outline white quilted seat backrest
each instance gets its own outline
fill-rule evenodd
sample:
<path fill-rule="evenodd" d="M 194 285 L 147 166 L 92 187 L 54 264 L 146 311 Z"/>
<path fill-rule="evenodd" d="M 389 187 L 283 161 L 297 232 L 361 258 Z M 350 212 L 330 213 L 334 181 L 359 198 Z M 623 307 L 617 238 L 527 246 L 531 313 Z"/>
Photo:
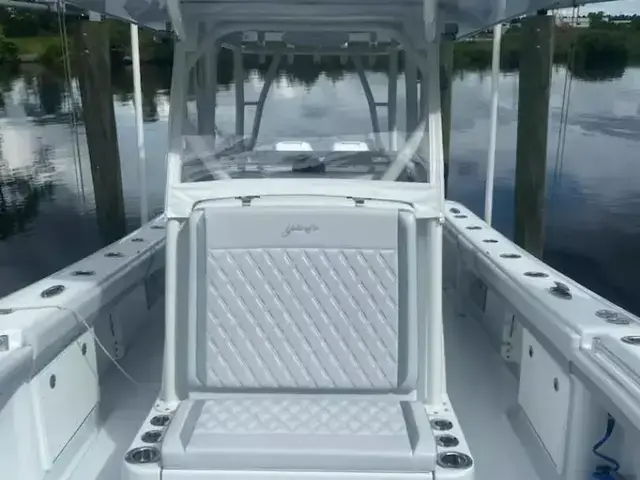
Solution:
<path fill-rule="evenodd" d="M 361 393 L 408 394 L 415 390 L 418 376 L 418 340 L 416 303 L 416 229 L 413 214 L 394 209 L 335 206 L 294 207 L 285 206 L 218 207 L 212 202 L 195 210 L 190 219 L 190 259 L 188 340 L 186 373 L 189 392 Z"/>

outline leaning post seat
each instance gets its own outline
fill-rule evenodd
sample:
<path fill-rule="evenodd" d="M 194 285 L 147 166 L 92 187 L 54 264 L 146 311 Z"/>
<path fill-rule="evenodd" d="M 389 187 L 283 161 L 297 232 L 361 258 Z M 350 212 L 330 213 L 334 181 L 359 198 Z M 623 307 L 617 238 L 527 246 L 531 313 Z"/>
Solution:
<path fill-rule="evenodd" d="M 184 379 L 179 406 L 163 438 L 161 449 L 163 478 L 254 478 L 256 474 L 295 474 L 296 479 L 321 473 L 355 475 L 359 478 L 424 478 L 436 468 L 436 445 L 418 387 L 424 379 L 424 321 L 418 321 L 418 231 L 416 218 L 409 205 L 392 202 L 372 202 L 375 206 L 357 205 L 351 199 L 299 202 L 289 198 L 257 198 L 241 208 L 214 201 L 201 203 L 189 217 L 189 259 L 188 295 L 189 315 L 180 324 L 177 372 Z"/>

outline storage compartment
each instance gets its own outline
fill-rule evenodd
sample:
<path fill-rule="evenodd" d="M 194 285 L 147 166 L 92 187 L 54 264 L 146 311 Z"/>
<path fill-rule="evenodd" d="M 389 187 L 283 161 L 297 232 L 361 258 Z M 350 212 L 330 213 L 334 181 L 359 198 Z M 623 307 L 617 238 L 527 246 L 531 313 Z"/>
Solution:
<path fill-rule="evenodd" d="M 33 416 L 33 407 L 28 384 L 23 383 L 14 391 L 7 385 L 0 382 L 0 478 L 8 480 L 29 480 L 43 477 L 44 473 L 38 454 L 34 447 L 37 443 L 37 436 L 35 422 Z M 6 362 L 10 360 L 5 356 L 0 355 L 0 361 Z M 31 354 L 30 349 L 22 348 L 28 351 L 29 357 Z M 26 380 L 27 372 L 22 380 Z"/>
<path fill-rule="evenodd" d="M 555 360 L 527 330 L 523 328 L 523 336 L 520 378 L 519 382 L 518 401 L 533 428 L 555 465 L 558 473 L 562 472 L 566 441 L 570 395 L 570 385 L 568 372 Z"/>
<path fill-rule="evenodd" d="M 99 396 L 95 346 L 92 335 L 88 331 L 70 345 L 32 380 L 31 389 L 35 407 L 37 424 L 44 467 L 48 470 L 61 452 L 97 404 Z"/>

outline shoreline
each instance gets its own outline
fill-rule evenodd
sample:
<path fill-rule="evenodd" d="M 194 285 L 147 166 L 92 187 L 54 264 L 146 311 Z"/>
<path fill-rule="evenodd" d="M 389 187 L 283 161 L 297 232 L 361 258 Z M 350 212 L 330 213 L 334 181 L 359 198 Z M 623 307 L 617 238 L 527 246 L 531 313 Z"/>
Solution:
<path fill-rule="evenodd" d="M 568 64 L 575 43 L 576 66 L 588 68 L 617 68 L 640 64 L 640 30 L 582 29 L 570 29 L 556 28 L 553 57 L 554 64 Z M 0 63 L 34 64 L 39 63 L 51 66 L 59 64 L 62 57 L 59 37 L 51 35 L 31 37 L 5 37 L 0 34 Z M 492 37 L 485 34 L 455 42 L 454 51 L 454 69 L 483 69 L 491 66 L 492 50 Z M 501 55 L 501 70 L 509 70 L 518 69 L 521 38 L 519 28 L 508 28 L 502 40 Z M 141 62 L 147 64 L 170 64 L 172 60 L 172 47 L 170 43 L 158 43 L 141 37 Z M 111 60 L 113 66 L 125 66 L 130 64 L 130 56 L 128 38 L 112 35 L 111 50 Z M 223 53 L 220 59 L 225 62 Z M 73 51 L 72 44 L 68 48 Z M 385 63 L 383 58 L 381 64 Z"/>

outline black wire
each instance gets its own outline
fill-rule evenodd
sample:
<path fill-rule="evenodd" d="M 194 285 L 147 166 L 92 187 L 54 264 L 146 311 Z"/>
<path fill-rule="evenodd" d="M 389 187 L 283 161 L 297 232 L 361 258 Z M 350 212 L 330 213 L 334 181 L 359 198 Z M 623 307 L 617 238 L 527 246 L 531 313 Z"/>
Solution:
<path fill-rule="evenodd" d="M 608 463 L 603 465 L 598 465 L 595 470 L 592 476 L 593 480 L 614 480 L 615 478 L 613 474 L 617 473 L 620 467 L 620 465 L 618 461 L 610 457 L 599 452 L 598 450 L 608 441 L 612 434 L 615 427 L 615 418 L 608 413 L 607 426 L 604 436 L 593 446 L 592 451 L 596 456 Z"/>

